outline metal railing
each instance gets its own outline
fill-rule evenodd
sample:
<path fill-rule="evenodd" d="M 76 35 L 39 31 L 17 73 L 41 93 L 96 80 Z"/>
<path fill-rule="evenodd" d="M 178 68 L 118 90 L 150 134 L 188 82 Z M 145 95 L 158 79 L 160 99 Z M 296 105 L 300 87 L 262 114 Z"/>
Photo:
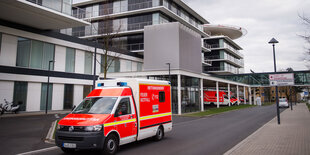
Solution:
<path fill-rule="evenodd" d="M 132 44 L 118 45 L 113 45 L 113 47 L 122 49 L 130 51 L 143 51 L 144 49 L 144 43 L 135 43 L 137 44 Z"/>
<path fill-rule="evenodd" d="M 221 71 L 230 72 L 236 74 L 240 73 L 239 72 L 238 69 L 229 67 L 207 67 L 203 70 L 206 71 Z"/>
<path fill-rule="evenodd" d="M 224 43 L 224 48 L 226 48 L 232 51 L 236 54 L 242 57 L 243 57 L 243 54 L 241 53 L 237 50 L 228 44 L 226 43 Z"/>
<path fill-rule="evenodd" d="M 203 47 L 207 48 L 207 49 L 211 50 L 211 45 L 204 42 L 203 43 Z"/>
<path fill-rule="evenodd" d="M 148 21 L 150 22 L 145 22 L 130 24 L 123 24 L 119 26 L 121 27 L 115 27 L 111 26 L 107 27 L 102 27 L 96 28 L 98 29 L 91 27 L 87 27 L 90 29 L 86 30 L 85 31 L 85 26 L 83 30 L 77 30 L 73 29 L 72 31 L 72 35 L 78 37 L 88 36 L 95 35 L 107 34 L 124 32 L 127 31 L 137 30 L 144 29 L 144 26 L 151 25 L 152 25 L 152 21 Z"/>
<path fill-rule="evenodd" d="M 66 1 L 62 0 L 53 0 L 53 2 L 52 2 L 45 0 L 26 0 L 26 1 L 42 6 L 53 10 L 59 12 L 72 16 L 72 7 L 71 3 L 67 3 Z"/>

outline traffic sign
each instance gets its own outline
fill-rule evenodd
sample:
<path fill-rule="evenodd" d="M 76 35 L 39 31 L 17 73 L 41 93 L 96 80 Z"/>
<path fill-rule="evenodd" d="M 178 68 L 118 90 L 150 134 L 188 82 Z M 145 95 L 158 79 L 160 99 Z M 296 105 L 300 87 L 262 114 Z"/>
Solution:
<path fill-rule="evenodd" d="M 294 85 L 294 74 L 292 73 L 287 73 L 285 74 L 269 74 L 269 79 L 271 87 L 272 86 L 287 86 Z"/>

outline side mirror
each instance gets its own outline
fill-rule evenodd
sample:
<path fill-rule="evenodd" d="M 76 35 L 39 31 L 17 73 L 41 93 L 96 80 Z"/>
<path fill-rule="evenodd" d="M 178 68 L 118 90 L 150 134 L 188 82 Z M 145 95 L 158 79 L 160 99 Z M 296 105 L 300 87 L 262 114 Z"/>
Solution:
<path fill-rule="evenodd" d="M 123 114 L 122 113 L 121 111 L 116 111 L 114 115 L 114 117 L 117 117 Z"/>
<path fill-rule="evenodd" d="M 76 106 L 75 104 L 72 108 L 72 112 L 76 107 Z"/>

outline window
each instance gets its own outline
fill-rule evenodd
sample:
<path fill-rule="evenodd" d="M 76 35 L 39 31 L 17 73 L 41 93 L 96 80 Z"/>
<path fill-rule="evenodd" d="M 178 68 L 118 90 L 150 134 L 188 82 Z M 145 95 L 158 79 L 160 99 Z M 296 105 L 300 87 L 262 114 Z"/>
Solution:
<path fill-rule="evenodd" d="M 64 104 L 63 109 L 71 109 L 73 106 L 73 97 L 74 91 L 73 86 L 75 85 L 69 84 L 65 84 L 64 87 Z"/>
<path fill-rule="evenodd" d="M 124 71 L 128 72 L 131 72 L 132 70 L 132 61 L 126 60 L 124 60 L 126 65 L 126 70 Z"/>
<path fill-rule="evenodd" d="M 92 91 L 92 86 L 90 85 L 84 85 L 83 88 L 83 98 L 86 98 L 88 94 Z"/>
<path fill-rule="evenodd" d="M 108 56 L 108 63 L 112 63 L 111 64 L 109 67 L 107 72 L 111 73 L 114 72 L 120 72 L 120 62 L 119 58 L 115 58 Z M 104 71 L 104 65 L 105 59 L 105 55 L 101 55 L 101 64 L 102 62 L 101 69 L 102 74 Z M 115 60 L 112 60 L 113 59 Z M 111 62 L 112 61 L 114 62 Z"/>
<path fill-rule="evenodd" d="M 92 74 L 92 53 L 89 52 L 85 52 L 84 67 L 84 73 L 87 74 Z"/>
<path fill-rule="evenodd" d="M 75 49 L 71 48 L 66 48 L 66 60 L 65 71 L 67 72 L 71 72 L 71 73 L 75 72 Z"/>
<path fill-rule="evenodd" d="M 142 66 L 143 64 L 139 62 L 137 64 L 137 71 L 140 72 L 142 71 Z"/>
<path fill-rule="evenodd" d="M 2 33 L 0 33 L 0 53 L 1 55 L 1 50 L 2 38 Z"/>
<path fill-rule="evenodd" d="M 47 83 L 42 83 L 41 88 L 41 99 L 40 110 L 45 110 L 46 108 L 46 100 L 47 94 L 46 96 L 47 92 Z M 51 110 L 52 104 L 52 96 L 53 88 L 53 84 L 50 83 L 49 85 L 48 100 L 48 108 L 46 109 Z"/>
<path fill-rule="evenodd" d="M 18 38 L 17 52 L 16 65 L 16 66 L 33 68 L 38 69 L 42 69 L 47 70 L 48 68 L 49 62 L 50 60 L 54 60 L 54 57 L 55 45 L 48 43 L 43 42 L 24 38 Z M 54 64 L 53 63 L 50 69 L 53 70 L 53 68 Z"/>
<path fill-rule="evenodd" d="M 129 98 L 123 98 L 119 103 L 119 104 L 116 110 L 116 114 L 118 114 L 118 116 L 131 114 L 131 109 L 130 102 Z"/>
<path fill-rule="evenodd" d="M 159 102 L 165 102 L 165 92 L 161 91 L 160 93 L 159 91 Z"/>
<path fill-rule="evenodd" d="M 14 104 L 18 104 L 20 105 L 20 109 L 18 110 L 22 111 L 25 111 L 26 109 L 27 99 L 27 95 L 28 83 L 26 82 L 14 82 L 14 89 L 13 98 Z"/>

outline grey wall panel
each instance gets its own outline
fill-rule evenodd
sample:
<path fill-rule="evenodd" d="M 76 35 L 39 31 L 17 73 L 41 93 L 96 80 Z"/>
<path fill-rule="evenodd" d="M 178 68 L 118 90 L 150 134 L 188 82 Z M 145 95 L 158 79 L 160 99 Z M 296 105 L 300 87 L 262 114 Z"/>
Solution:
<path fill-rule="evenodd" d="M 172 69 L 179 69 L 179 34 L 178 23 L 166 23 L 168 24 L 164 24 L 149 26 L 145 27 L 144 38 L 144 49 L 145 47 L 144 54 L 144 70 L 146 71 L 159 70 L 167 70 L 169 66 L 165 63 L 170 63 Z"/>
<path fill-rule="evenodd" d="M 184 26 L 180 25 L 180 45 L 179 43 L 180 49 L 180 68 L 182 68 L 182 70 L 186 70 L 191 72 L 200 73 L 202 72 L 201 51 L 202 51 L 201 44 L 201 38 L 199 34 L 195 32 Z"/>

